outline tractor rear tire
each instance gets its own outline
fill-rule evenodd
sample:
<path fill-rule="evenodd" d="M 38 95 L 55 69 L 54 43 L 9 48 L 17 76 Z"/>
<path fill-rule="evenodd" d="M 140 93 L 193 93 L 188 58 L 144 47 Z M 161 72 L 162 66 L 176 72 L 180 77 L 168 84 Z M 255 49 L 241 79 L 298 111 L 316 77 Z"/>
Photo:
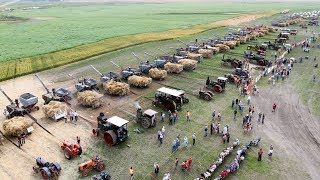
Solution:
<path fill-rule="evenodd" d="M 66 159 L 71 160 L 73 157 L 73 155 L 70 149 L 66 148 L 64 150 L 64 155 Z"/>
<path fill-rule="evenodd" d="M 141 126 L 146 129 L 150 127 L 151 125 L 151 119 L 146 117 L 143 117 L 141 120 Z"/>
<path fill-rule="evenodd" d="M 51 178 L 51 174 L 50 170 L 46 167 L 44 167 L 40 169 L 40 171 L 41 175 L 44 180 L 49 180 Z"/>
<path fill-rule="evenodd" d="M 258 63 L 260 66 L 265 66 L 265 64 L 263 60 L 259 60 Z"/>
<path fill-rule="evenodd" d="M 102 162 L 101 162 L 97 164 L 96 170 L 99 171 L 99 172 L 104 170 L 105 168 L 105 164 Z"/>
<path fill-rule="evenodd" d="M 205 92 L 211 95 L 212 98 L 214 95 L 214 94 L 210 91 Z"/>
<path fill-rule="evenodd" d="M 241 72 L 240 75 L 241 73 L 241 77 L 247 78 L 248 76 L 249 75 L 245 72 Z"/>
<path fill-rule="evenodd" d="M 115 132 L 111 130 L 108 130 L 104 135 L 104 137 L 106 144 L 113 146 L 114 145 L 117 143 L 117 136 Z"/>
<path fill-rule="evenodd" d="M 209 101 L 213 98 L 212 97 L 209 93 L 206 92 L 203 96 L 204 100 Z"/>
<path fill-rule="evenodd" d="M 83 177 L 87 177 L 89 174 L 90 170 L 89 169 L 85 169 L 82 173 L 82 174 Z"/>
<path fill-rule="evenodd" d="M 215 85 L 214 87 L 214 91 L 220 93 L 222 92 L 222 87 L 219 85 Z"/>

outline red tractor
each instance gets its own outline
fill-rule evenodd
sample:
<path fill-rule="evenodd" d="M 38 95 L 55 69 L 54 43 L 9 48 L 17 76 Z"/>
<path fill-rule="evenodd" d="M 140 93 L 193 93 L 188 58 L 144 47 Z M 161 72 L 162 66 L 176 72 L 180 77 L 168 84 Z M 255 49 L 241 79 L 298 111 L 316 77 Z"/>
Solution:
<path fill-rule="evenodd" d="M 87 177 L 88 176 L 90 171 L 93 169 L 95 169 L 95 170 L 100 172 L 104 170 L 105 169 L 105 165 L 101 159 L 100 160 L 99 156 L 94 157 L 92 160 L 91 160 L 83 163 L 79 165 L 79 173 L 80 171 L 83 177 Z"/>
<path fill-rule="evenodd" d="M 64 155 L 66 159 L 71 160 L 74 156 L 81 155 L 82 153 L 82 149 L 80 145 L 78 144 L 70 144 L 64 141 L 62 145 L 61 144 L 61 148 L 64 152 Z"/>

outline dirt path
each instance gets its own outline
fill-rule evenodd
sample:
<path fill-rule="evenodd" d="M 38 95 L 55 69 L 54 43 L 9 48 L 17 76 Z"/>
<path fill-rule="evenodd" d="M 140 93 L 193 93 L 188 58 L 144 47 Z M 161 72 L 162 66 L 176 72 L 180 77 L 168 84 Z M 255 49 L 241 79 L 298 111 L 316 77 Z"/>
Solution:
<path fill-rule="evenodd" d="M 319 117 L 316 117 L 311 114 L 309 108 L 303 105 L 293 86 L 289 84 L 293 82 L 289 79 L 286 79 L 285 84 L 263 88 L 260 92 L 260 96 L 254 99 L 255 103 L 259 105 L 259 111 L 264 112 L 266 116 L 266 121 L 264 128 L 260 128 L 266 135 L 276 143 L 275 148 L 276 146 L 275 154 L 278 151 L 282 151 L 287 154 L 290 159 L 294 161 L 298 167 L 306 171 L 309 177 L 304 177 L 307 179 L 320 179 L 320 158 L 319 154 L 320 150 L 320 121 Z M 277 102 L 278 107 L 275 113 L 271 112 L 273 102 Z"/>

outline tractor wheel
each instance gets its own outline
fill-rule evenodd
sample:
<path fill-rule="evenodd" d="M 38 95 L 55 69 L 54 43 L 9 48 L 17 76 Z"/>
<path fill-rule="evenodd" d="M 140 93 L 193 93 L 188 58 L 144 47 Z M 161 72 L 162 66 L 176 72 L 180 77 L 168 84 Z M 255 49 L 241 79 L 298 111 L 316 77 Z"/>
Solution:
<path fill-rule="evenodd" d="M 98 170 L 99 172 L 104 170 L 105 168 L 105 164 L 102 162 L 101 162 L 97 164 L 96 168 L 97 172 Z"/>
<path fill-rule="evenodd" d="M 210 101 L 212 98 L 210 94 L 209 93 L 205 93 L 203 97 L 206 101 Z"/>
<path fill-rule="evenodd" d="M 111 145 L 111 146 L 116 144 L 117 142 L 117 136 L 115 132 L 111 130 L 109 130 L 104 134 L 104 138 L 107 145 Z"/>
<path fill-rule="evenodd" d="M 260 66 L 264 66 L 265 64 L 263 60 L 259 60 L 258 63 Z"/>
<path fill-rule="evenodd" d="M 51 176 L 51 172 L 50 171 L 47 167 L 44 167 L 40 169 L 40 171 L 41 175 L 44 180 L 49 180 Z"/>
<path fill-rule="evenodd" d="M 151 119 L 147 118 L 148 117 L 144 117 L 141 119 L 141 123 L 142 127 L 146 129 L 150 127 L 151 125 Z"/>
<path fill-rule="evenodd" d="M 214 95 L 211 91 L 207 91 L 206 93 L 210 94 L 211 97 L 215 96 Z"/>
<path fill-rule="evenodd" d="M 176 105 L 176 110 L 181 110 L 181 105 L 179 104 Z M 174 111 L 173 110 L 173 112 L 174 112 Z"/>
<path fill-rule="evenodd" d="M 247 78 L 248 76 L 249 75 L 245 72 L 241 72 L 241 77 L 243 77 Z"/>
<path fill-rule="evenodd" d="M 39 106 L 35 106 L 36 111 L 38 111 L 40 109 Z"/>
<path fill-rule="evenodd" d="M 85 169 L 82 173 L 82 174 L 83 177 L 87 177 L 89 174 L 90 170 L 89 169 Z"/>
<path fill-rule="evenodd" d="M 219 93 L 222 92 L 222 87 L 219 85 L 215 85 L 214 87 L 214 91 Z"/>
<path fill-rule="evenodd" d="M 185 104 L 189 103 L 189 99 L 185 98 L 183 100 L 184 105 Z"/>
<path fill-rule="evenodd" d="M 66 159 L 71 160 L 73 156 L 73 155 L 70 149 L 66 148 L 64 150 L 64 155 Z"/>
<path fill-rule="evenodd" d="M 79 147 L 77 156 L 78 155 L 81 155 L 82 153 L 82 147 Z"/>
<path fill-rule="evenodd" d="M 238 63 L 233 61 L 231 64 L 232 67 L 237 68 L 238 68 L 239 64 Z"/>

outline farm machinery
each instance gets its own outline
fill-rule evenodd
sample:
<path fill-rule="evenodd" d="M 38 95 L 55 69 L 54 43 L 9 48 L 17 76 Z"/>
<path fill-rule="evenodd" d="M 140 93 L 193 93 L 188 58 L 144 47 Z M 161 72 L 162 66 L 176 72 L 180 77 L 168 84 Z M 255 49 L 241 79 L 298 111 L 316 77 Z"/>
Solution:
<path fill-rule="evenodd" d="M 225 58 L 225 55 L 223 55 L 221 60 L 223 64 L 225 64 L 230 63 L 232 67 L 237 68 L 241 68 L 243 64 L 243 63 L 242 61 L 235 58 Z"/>
<path fill-rule="evenodd" d="M 165 53 L 164 55 L 160 56 L 159 55 L 159 59 L 162 59 L 168 61 L 166 62 L 179 63 L 177 62 L 185 57 L 182 56 L 177 56 L 176 54 L 170 55 L 163 50 L 164 49 L 158 48 L 158 50 L 159 50 L 164 53 Z"/>
<path fill-rule="evenodd" d="M 143 53 L 155 59 L 154 62 L 154 63 L 157 68 L 159 68 L 163 69 L 165 64 L 168 62 L 170 62 L 165 59 L 162 59 L 154 56 L 146 52 Z"/>
<path fill-rule="evenodd" d="M 128 68 L 123 68 L 117 64 L 112 61 L 110 61 L 112 64 L 121 69 L 120 75 L 122 79 L 126 79 L 124 80 L 129 79 L 127 78 L 133 75 L 141 76 L 142 74 L 138 68 L 126 67 Z"/>
<path fill-rule="evenodd" d="M 252 54 L 254 53 L 245 51 L 244 53 L 244 57 L 250 60 L 250 62 L 256 61 L 257 63 L 258 64 L 262 66 L 264 66 L 268 65 L 269 61 L 265 59 L 264 58 L 263 56 Z"/>
<path fill-rule="evenodd" d="M 50 163 L 46 161 L 46 160 L 40 157 L 39 156 L 36 160 L 36 164 L 38 165 L 33 167 L 33 171 L 36 173 L 38 173 L 40 172 L 43 179 L 45 180 L 54 179 L 58 179 L 59 176 L 62 169 L 61 168 L 60 164 L 56 162 Z"/>
<path fill-rule="evenodd" d="M 98 175 L 95 175 L 91 178 L 94 180 L 111 180 L 111 176 L 110 176 L 109 172 L 108 172 L 104 170 Z"/>
<path fill-rule="evenodd" d="M 250 50 L 257 51 L 257 54 L 260 55 L 265 56 L 266 54 L 266 53 L 268 46 L 267 44 L 263 44 L 259 45 L 255 44 L 257 45 L 249 45 L 247 46 L 247 50 Z"/>
<path fill-rule="evenodd" d="M 284 33 L 282 32 L 276 37 L 281 38 L 286 38 L 284 39 L 289 40 L 289 37 L 290 33 Z"/>
<path fill-rule="evenodd" d="M 87 78 L 81 77 L 83 78 L 77 79 L 77 82 L 75 86 L 78 92 L 81 92 L 89 90 L 98 90 L 98 81 L 92 78 Z"/>
<path fill-rule="evenodd" d="M 177 53 L 180 55 L 184 56 L 188 53 L 187 52 L 197 53 L 200 48 L 201 47 L 197 45 L 197 39 L 196 42 L 194 45 L 189 45 L 183 41 L 179 39 L 176 39 L 181 43 L 183 44 L 187 47 L 185 52 L 183 49 L 184 48 L 181 48 L 177 49 Z"/>
<path fill-rule="evenodd" d="M 146 61 L 142 61 L 133 51 L 132 54 L 140 63 L 139 68 L 142 73 L 148 74 L 150 69 L 155 68 L 156 66 L 155 62 Z"/>
<path fill-rule="evenodd" d="M 199 98 L 203 99 L 207 101 L 210 101 L 213 97 L 214 96 L 213 92 L 209 91 L 206 91 L 202 89 L 200 89 L 199 92 Z"/>
<path fill-rule="evenodd" d="M 48 88 L 45 85 L 38 75 L 39 74 L 34 74 L 41 83 L 47 92 L 47 94 L 42 95 L 42 97 L 45 102 L 44 104 L 48 104 L 51 101 L 58 101 L 68 103 L 69 99 L 70 101 L 71 99 L 69 91 L 63 88 L 54 89 L 53 87 L 52 92 L 50 92 Z"/>
<path fill-rule="evenodd" d="M 245 70 L 244 70 L 241 68 L 236 68 L 233 73 L 233 74 L 245 79 L 249 77 L 249 72 Z"/>
<path fill-rule="evenodd" d="M 103 74 L 92 65 L 89 66 L 94 69 L 101 77 L 100 79 L 102 83 L 105 83 L 112 80 L 114 81 L 118 81 L 119 83 L 120 79 L 120 75 L 114 72 L 110 72 Z"/>
<path fill-rule="evenodd" d="M 136 116 L 137 118 L 137 122 L 141 124 L 142 127 L 146 129 L 152 127 L 156 126 L 156 114 L 159 113 L 151 109 L 148 109 L 143 112 L 141 107 L 137 102 L 136 107 L 137 111 Z"/>
<path fill-rule="evenodd" d="M 215 92 L 220 93 L 225 90 L 226 84 L 226 83 L 228 79 L 224 77 L 218 77 L 217 81 L 212 81 L 208 76 L 206 83 L 206 88 L 210 90 L 211 92 Z"/>
<path fill-rule="evenodd" d="M 239 82 L 240 81 L 240 77 L 238 75 L 230 74 L 225 74 L 224 78 L 225 76 L 228 80 L 228 82 L 235 83 Z"/>
<path fill-rule="evenodd" d="M 290 31 L 290 35 L 297 35 L 298 31 L 297 29 L 293 29 Z"/>
<path fill-rule="evenodd" d="M 93 159 L 86 162 L 80 164 L 79 167 L 79 172 L 83 175 L 81 176 L 86 177 L 90 174 L 88 173 L 94 169 L 99 172 L 103 171 L 105 169 L 105 165 L 103 161 L 98 157 L 100 156 L 97 156 L 93 158 Z"/>
<path fill-rule="evenodd" d="M 64 141 L 61 146 L 61 148 L 64 152 L 64 155 L 66 159 L 70 160 L 74 157 L 82 154 L 82 147 L 78 144 L 71 144 L 65 141 Z"/>
<path fill-rule="evenodd" d="M 114 116 L 110 118 L 109 119 L 105 117 L 104 113 L 100 113 L 100 114 L 97 118 L 98 125 L 97 129 L 94 129 L 93 131 L 98 137 L 101 132 L 103 134 L 106 144 L 111 145 L 111 146 L 125 141 L 128 137 L 128 123 L 129 121 L 123 119 L 117 116 Z"/>
<path fill-rule="evenodd" d="M 186 93 L 182 90 L 179 90 L 167 88 L 166 87 L 162 87 L 156 90 L 158 91 L 155 94 L 155 101 L 152 102 L 154 106 L 160 106 L 165 109 L 170 111 L 173 112 L 176 110 L 180 110 L 183 104 L 189 103 L 189 99 L 183 95 Z"/>
<path fill-rule="evenodd" d="M 266 43 L 268 47 L 268 49 L 276 50 L 277 51 L 283 47 L 280 46 L 282 45 L 278 43 L 277 40 L 277 38 L 274 43 L 269 42 L 271 41 L 267 42 Z"/>

